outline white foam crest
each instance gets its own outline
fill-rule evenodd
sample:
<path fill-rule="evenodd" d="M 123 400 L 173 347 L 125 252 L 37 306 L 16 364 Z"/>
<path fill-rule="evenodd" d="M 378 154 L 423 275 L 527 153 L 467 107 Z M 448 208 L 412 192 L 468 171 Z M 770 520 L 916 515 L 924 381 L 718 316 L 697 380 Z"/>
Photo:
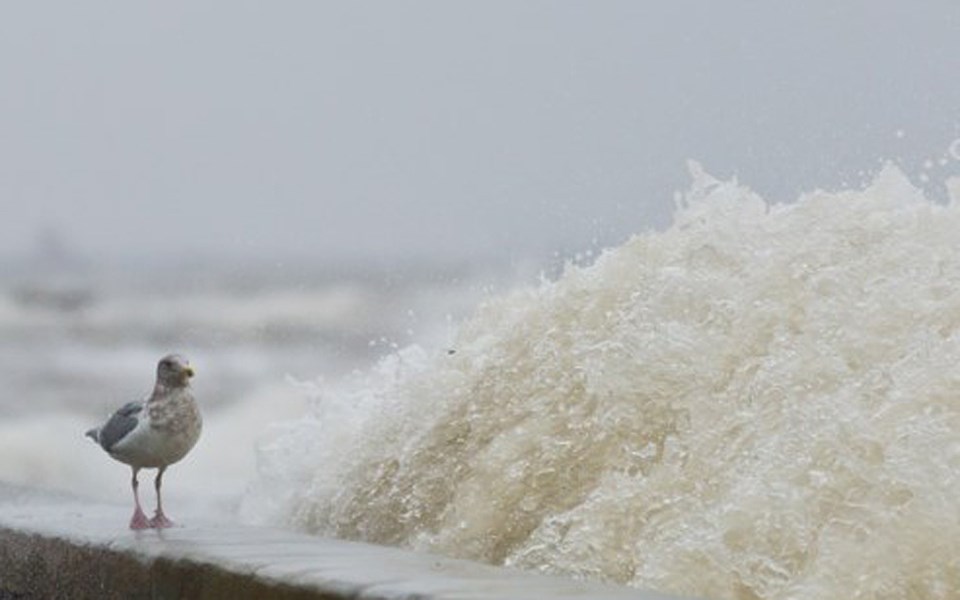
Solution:
<path fill-rule="evenodd" d="M 960 393 L 960 205 L 929 202 L 897 169 L 888 166 L 863 190 L 809 193 L 791 204 L 769 204 L 737 183 L 716 181 L 694 167 L 695 184 L 680 204 L 672 228 L 642 235 L 601 255 L 591 267 L 570 267 L 560 279 L 486 303 L 460 330 L 453 355 L 410 350 L 340 387 L 323 386 L 312 416 L 283 426 L 260 450 L 260 480 L 242 506 L 246 519 L 285 523 L 308 531 L 418 548 L 532 569 L 622 582 L 676 593 L 718 598 L 945 597 L 960 587 Z"/>

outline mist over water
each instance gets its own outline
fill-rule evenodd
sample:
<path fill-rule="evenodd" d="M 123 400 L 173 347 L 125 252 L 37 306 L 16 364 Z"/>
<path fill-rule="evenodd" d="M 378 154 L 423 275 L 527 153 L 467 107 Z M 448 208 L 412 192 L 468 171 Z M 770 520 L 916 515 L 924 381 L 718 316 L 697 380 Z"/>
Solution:
<path fill-rule="evenodd" d="M 297 418 L 307 410 L 300 381 L 338 378 L 415 339 L 442 346 L 453 331 L 453 322 L 467 312 L 497 279 L 487 271 L 469 266 L 404 268 L 402 274 L 373 269 L 262 269 L 194 264 L 138 269 L 48 266 L 3 273 L 0 279 L 0 425 L 0 480 L 62 490 L 121 504 L 130 501 L 129 468 L 109 458 L 82 434 L 125 403 L 144 398 L 152 388 L 157 359 L 174 350 L 188 356 L 198 372 L 192 384 L 205 417 L 204 432 L 194 452 L 168 472 L 165 489 L 174 515 L 191 510 L 230 518 L 254 473 L 254 443 L 273 421 Z"/>
<path fill-rule="evenodd" d="M 695 180 L 667 230 L 638 235 L 586 266 L 569 267 L 560 277 L 486 301 L 461 326 L 449 347 L 411 345 L 385 358 L 367 372 L 303 387 L 311 406 L 306 416 L 275 426 L 258 445 L 258 478 L 241 505 L 241 518 L 322 534 L 421 549 L 535 570 L 605 580 L 676 593 L 719 598 L 944 598 L 960 588 L 960 310 L 960 197 L 941 204 L 928 199 L 895 168 L 887 167 L 865 189 L 810 193 L 791 204 L 771 204 L 733 181 L 718 181 L 694 168 Z"/>

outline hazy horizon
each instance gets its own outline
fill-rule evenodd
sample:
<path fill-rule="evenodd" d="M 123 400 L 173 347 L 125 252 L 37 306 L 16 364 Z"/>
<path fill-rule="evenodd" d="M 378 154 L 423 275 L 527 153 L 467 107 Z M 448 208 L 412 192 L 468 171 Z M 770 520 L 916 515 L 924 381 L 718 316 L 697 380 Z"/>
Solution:
<path fill-rule="evenodd" d="M 944 1 L 916 5 L 868 3 L 634 2 L 349 2 L 261 4 L 214 1 L 136 5 L 112 3 L 15 3 L 0 8 L 0 72 L 7 87 L 0 100 L 0 263 L 35 253 L 52 230 L 68 249 L 92 261 L 134 260 L 160 262 L 202 256 L 268 261 L 276 257 L 337 260 L 437 259 L 441 262 L 534 259 L 619 243 L 628 235 L 669 223 L 674 193 L 688 186 L 687 158 L 721 177 L 737 176 L 772 201 L 792 201 L 802 190 L 857 184 L 885 160 L 897 162 L 920 184 L 937 185 L 960 161 L 940 159 L 960 132 L 960 86 L 955 78 L 960 4 Z"/>

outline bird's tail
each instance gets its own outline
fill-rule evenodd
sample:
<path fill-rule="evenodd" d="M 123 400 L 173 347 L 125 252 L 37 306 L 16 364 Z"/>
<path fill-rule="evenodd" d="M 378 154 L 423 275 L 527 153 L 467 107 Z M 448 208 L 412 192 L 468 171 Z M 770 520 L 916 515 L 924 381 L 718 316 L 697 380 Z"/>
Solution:
<path fill-rule="evenodd" d="M 99 428 L 94 428 L 85 432 L 85 436 L 91 438 L 94 442 L 99 443 Z"/>

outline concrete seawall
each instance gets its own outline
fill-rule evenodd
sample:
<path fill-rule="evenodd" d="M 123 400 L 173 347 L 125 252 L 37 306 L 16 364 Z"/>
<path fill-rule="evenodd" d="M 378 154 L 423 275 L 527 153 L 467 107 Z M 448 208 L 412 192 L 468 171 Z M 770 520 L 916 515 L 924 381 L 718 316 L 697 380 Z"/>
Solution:
<path fill-rule="evenodd" d="M 667 596 L 625 588 L 585 583 L 378 546 L 314 537 L 276 530 L 218 523 L 191 522 L 185 526 L 161 531 L 131 532 L 124 527 L 129 516 L 125 507 L 94 504 L 69 497 L 0 484 L 0 600 L 36 598 L 170 598 L 386 599 L 467 600 L 575 598 L 597 600 L 656 600 Z"/>

